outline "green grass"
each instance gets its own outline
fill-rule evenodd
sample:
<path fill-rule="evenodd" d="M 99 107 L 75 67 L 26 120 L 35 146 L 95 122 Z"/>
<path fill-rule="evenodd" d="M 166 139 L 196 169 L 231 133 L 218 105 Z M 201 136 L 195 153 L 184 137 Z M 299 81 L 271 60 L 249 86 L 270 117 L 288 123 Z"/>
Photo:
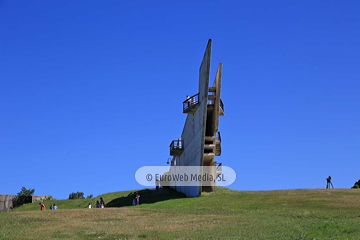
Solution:
<path fill-rule="evenodd" d="M 360 189 L 310 189 L 267 191 L 237 191 L 218 187 L 216 192 L 204 194 L 197 198 L 186 198 L 181 194 L 174 191 L 169 191 L 162 194 L 152 190 L 139 190 L 142 204 L 138 206 L 131 206 L 131 191 L 108 193 L 91 200 L 94 204 L 102 196 L 107 203 L 106 209 L 85 209 L 90 199 L 80 200 L 54 200 L 45 202 L 46 206 L 54 203 L 59 206 L 58 210 L 39 211 L 39 203 L 27 204 L 11 211 L 0 214 L 0 239 L 278 239 L 360 239 Z"/>

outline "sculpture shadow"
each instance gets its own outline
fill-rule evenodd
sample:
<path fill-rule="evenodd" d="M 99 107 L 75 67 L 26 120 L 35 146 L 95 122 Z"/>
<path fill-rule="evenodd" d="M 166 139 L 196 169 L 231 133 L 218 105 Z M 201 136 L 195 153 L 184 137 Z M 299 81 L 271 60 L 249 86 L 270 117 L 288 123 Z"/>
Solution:
<path fill-rule="evenodd" d="M 182 198 L 186 198 L 186 194 L 180 193 L 173 189 L 169 188 L 161 188 L 157 190 L 153 189 L 145 189 L 136 191 L 140 196 L 140 204 L 147 204 L 174 199 Z M 134 195 L 135 192 L 131 192 L 126 196 L 119 197 L 112 200 L 106 204 L 106 207 L 117 207 L 132 206 L 132 202 Z"/>

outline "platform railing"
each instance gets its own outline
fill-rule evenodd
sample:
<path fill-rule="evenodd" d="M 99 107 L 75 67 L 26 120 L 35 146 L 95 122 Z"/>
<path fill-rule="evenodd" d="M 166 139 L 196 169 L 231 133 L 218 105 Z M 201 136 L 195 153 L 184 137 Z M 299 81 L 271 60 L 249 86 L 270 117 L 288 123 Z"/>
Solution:
<path fill-rule="evenodd" d="M 183 151 L 183 140 L 173 140 L 170 145 L 170 155 L 175 156 L 180 156 Z"/>
<path fill-rule="evenodd" d="M 199 94 L 196 94 L 190 97 L 186 97 L 188 98 L 183 102 L 183 112 L 187 112 L 191 109 L 195 107 L 199 104 Z"/>

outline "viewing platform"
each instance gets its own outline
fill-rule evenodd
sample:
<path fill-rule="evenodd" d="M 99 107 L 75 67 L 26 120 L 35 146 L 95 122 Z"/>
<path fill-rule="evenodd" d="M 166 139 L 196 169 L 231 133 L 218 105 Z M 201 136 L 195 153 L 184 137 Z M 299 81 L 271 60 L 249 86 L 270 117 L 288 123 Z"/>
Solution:
<path fill-rule="evenodd" d="M 170 145 L 170 155 L 173 156 L 180 156 L 183 152 L 183 140 L 173 140 Z"/>
<path fill-rule="evenodd" d="M 199 94 L 196 94 L 190 97 L 186 97 L 188 98 L 183 102 L 183 113 L 195 113 L 199 106 Z"/>

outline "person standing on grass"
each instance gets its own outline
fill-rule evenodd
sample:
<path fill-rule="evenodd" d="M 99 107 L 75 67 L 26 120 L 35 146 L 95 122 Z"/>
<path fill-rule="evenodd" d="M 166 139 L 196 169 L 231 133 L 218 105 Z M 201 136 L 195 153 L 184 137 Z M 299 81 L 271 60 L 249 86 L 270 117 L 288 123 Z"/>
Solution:
<path fill-rule="evenodd" d="M 136 205 L 140 205 L 140 196 L 137 192 L 136 195 Z"/>
<path fill-rule="evenodd" d="M 97 201 L 96 204 L 96 208 L 100 208 L 101 207 L 99 201 Z"/>
<path fill-rule="evenodd" d="M 40 210 L 43 211 L 45 210 L 45 205 L 43 203 L 39 203 L 40 207 Z"/>
<path fill-rule="evenodd" d="M 105 204 L 106 205 L 102 197 L 100 199 L 100 204 L 101 208 L 104 208 Z"/>
<path fill-rule="evenodd" d="M 330 175 L 327 179 L 326 177 L 327 183 L 326 188 L 331 188 L 332 187 L 333 188 L 334 188 L 333 185 L 331 181 L 331 177 Z M 331 187 L 329 186 L 331 185 Z"/>
<path fill-rule="evenodd" d="M 53 206 L 53 210 L 57 210 L 57 207 L 54 203 Z"/>
<path fill-rule="evenodd" d="M 136 192 L 134 192 L 133 196 L 132 205 L 139 205 L 139 201 L 140 195 Z"/>
<path fill-rule="evenodd" d="M 92 208 L 92 203 L 90 202 L 89 201 L 88 208 Z"/>
<path fill-rule="evenodd" d="M 132 201 L 132 205 L 136 205 L 136 191 L 133 195 Z"/>

